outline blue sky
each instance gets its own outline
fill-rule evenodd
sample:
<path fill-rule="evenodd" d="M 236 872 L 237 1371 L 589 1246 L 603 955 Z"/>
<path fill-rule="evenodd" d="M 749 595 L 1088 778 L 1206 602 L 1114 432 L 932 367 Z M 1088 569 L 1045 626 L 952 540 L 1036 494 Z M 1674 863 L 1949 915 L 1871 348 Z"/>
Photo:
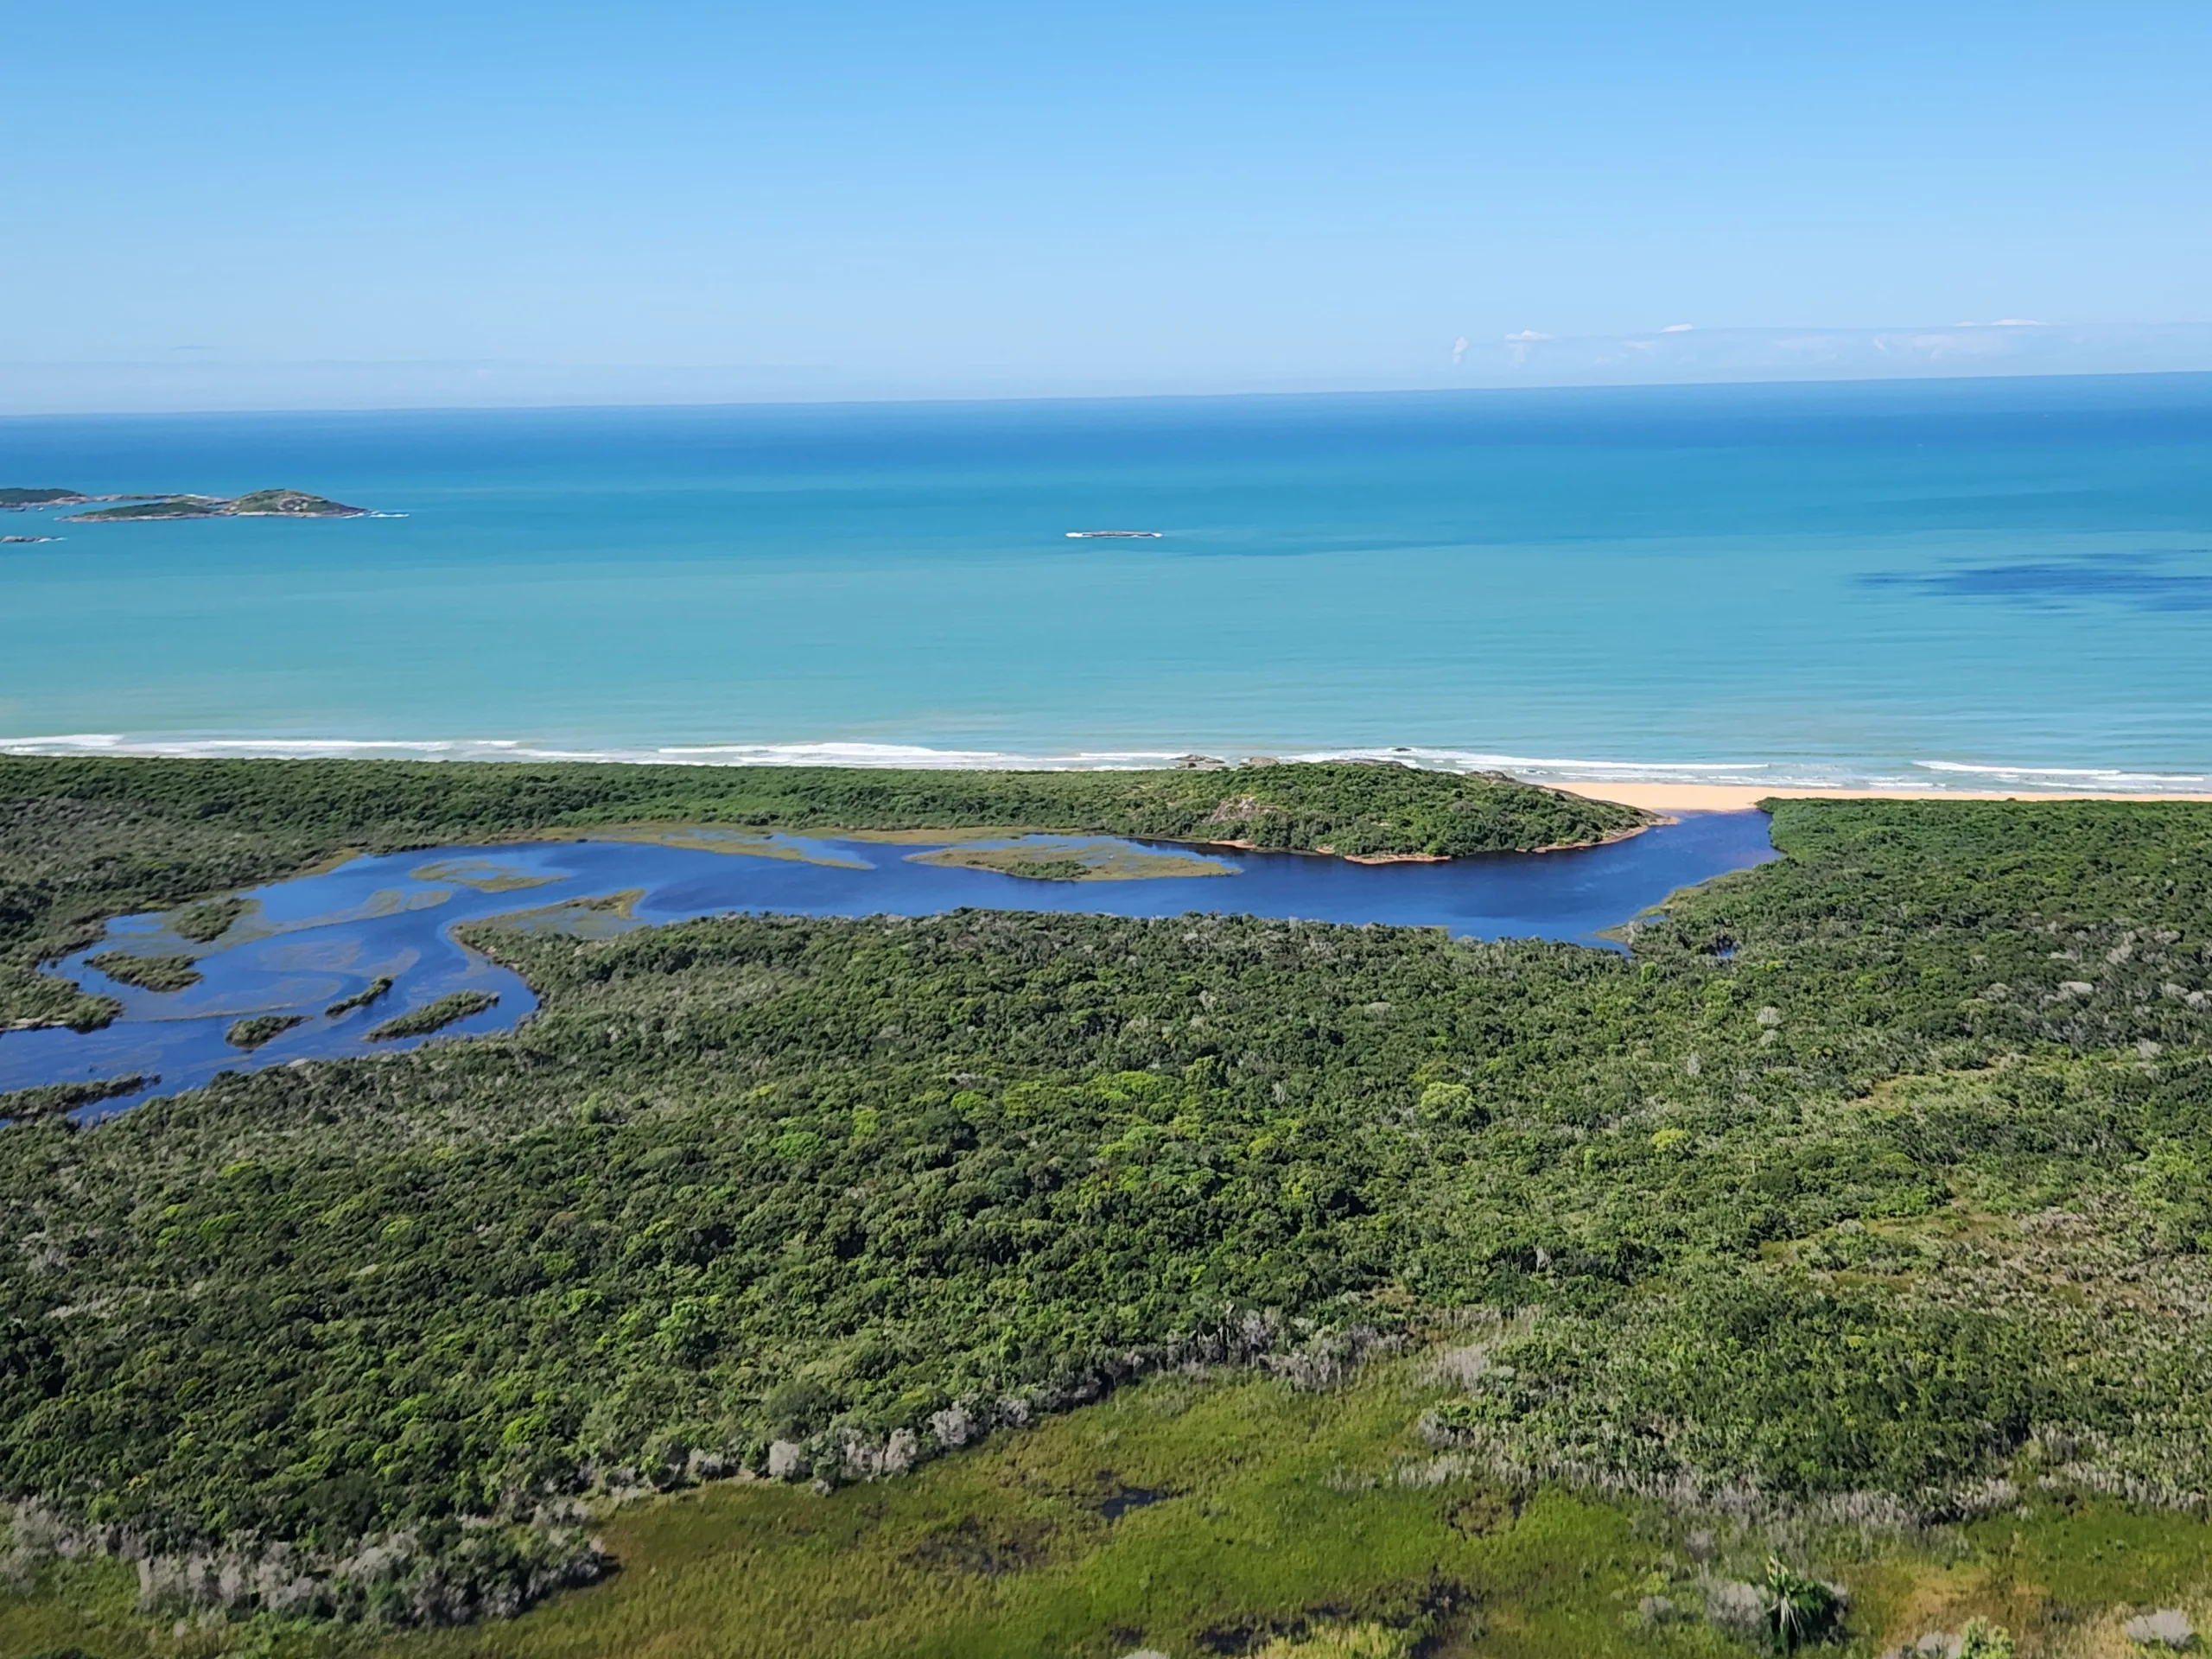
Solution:
<path fill-rule="evenodd" d="M 0 169 L 10 256 L 0 262 L 0 387 L 64 385 L 55 364 L 141 364 L 207 384 L 230 372 L 302 385 L 382 364 L 567 365 L 575 386 L 635 371 L 838 394 L 1437 383 L 1479 370 L 1508 334 L 1609 337 L 1657 329 L 1873 328 L 2015 318 L 2097 327 L 2212 321 L 2212 5 L 1308 3 L 666 4 L 132 3 L 0 3 Z"/>

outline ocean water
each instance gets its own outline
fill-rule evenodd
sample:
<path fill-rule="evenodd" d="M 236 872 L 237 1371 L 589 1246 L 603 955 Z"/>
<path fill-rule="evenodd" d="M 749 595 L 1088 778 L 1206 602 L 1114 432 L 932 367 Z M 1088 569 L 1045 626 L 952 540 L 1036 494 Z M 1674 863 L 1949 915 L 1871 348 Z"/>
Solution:
<path fill-rule="evenodd" d="M 117 918 L 100 943 L 52 964 L 48 970 L 118 1000 L 124 1013 L 111 1025 L 90 1033 L 49 1028 L 0 1033 L 0 1093 L 48 1084 L 143 1077 L 143 1086 L 79 1111 L 87 1120 L 204 1084 L 219 1072 L 406 1049 L 428 1039 L 377 1041 L 369 1033 L 384 1021 L 457 991 L 489 992 L 499 1002 L 440 1033 L 467 1036 L 511 1028 L 537 1005 L 521 978 L 461 946 L 452 931 L 461 922 L 524 912 L 532 924 L 590 934 L 734 911 L 823 916 L 928 915 L 963 906 L 1154 917 L 1209 911 L 1286 918 L 1444 927 L 1458 936 L 1552 938 L 1590 944 L 1678 889 L 1773 857 L 1763 813 L 1695 813 L 1611 845 L 1567 852 L 1375 866 L 1319 856 L 1154 847 L 1147 849 L 1230 873 L 1068 884 L 916 861 L 932 847 L 779 836 L 767 843 L 780 857 L 620 840 L 443 849 L 355 859 L 338 868 L 247 890 L 248 911 L 211 947 L 177 938 L 160 914 Z M 143 956 L 194 955 L 202 982 L 179 991 L 150 992 L 107 979 L 88 959 L 117 948 Z M 226 1042 L 233 1021 L 259 1014 L 299 1016 L 301 1024 L 250 1052 Z M 373 1004 L 332 1014 L 331 1005 L 364 992 L 381 976 L 394 982 Z M 575 908 L 581 899 L 633 893 L 625 915 Z M 1065 837 L 1030 836 L 1046 855 Z"/>
<path fill-rule="evenodd" d="M 1400 751 L 1438 765 L 1505 765 L 1525 774 L 1811 784 L 2212 786 L 2212 375 L 1936 383 L 1089 402 L 0 420 L 0 484 L 217 493 L 294 485 L 396 516 L 338 521 L 67 525 L 54 513 L 0 513 L 0 532 L 61 538 L 0 548 L 0 747 L 92 749 L 1124 764 L 1193 751 L 1230 756 Z M 1158 530 L 1157 541 L 1068 540 L 1093 527 Z"/>

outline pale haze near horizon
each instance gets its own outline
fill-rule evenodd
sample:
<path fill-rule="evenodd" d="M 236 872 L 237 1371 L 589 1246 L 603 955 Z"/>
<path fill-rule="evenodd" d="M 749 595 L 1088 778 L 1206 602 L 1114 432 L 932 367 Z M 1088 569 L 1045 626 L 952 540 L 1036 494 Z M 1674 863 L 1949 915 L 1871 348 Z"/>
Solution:
<path fill-rule="evenodd" d="M 1782 371 L 1886 372 L 1902 340 L 1940 372 L 2212 367 L 2212 9 L 2198 6 L 1476 6 L 764 7 L 395 4 L 339 10 L 224 2 L 194 10 L 87 0 L 8 14 L 9 92 L 0 113 L 13 258 L 0 262 L 0 410 L 1230 390 L 1605 378 L 1626 337 L 1661 378 L 1753 378 Z M 2069 331 L 1924 332 L 2024 320 Z M 1806 357 L 1806 329 L 1829 331 L 1840 353 Z"/>

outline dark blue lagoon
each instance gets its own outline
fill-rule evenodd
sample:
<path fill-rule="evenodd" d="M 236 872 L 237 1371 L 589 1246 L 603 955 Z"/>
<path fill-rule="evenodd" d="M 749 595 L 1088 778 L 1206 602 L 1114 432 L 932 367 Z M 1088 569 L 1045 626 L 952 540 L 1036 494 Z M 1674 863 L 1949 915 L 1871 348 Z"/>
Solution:
<path fill-rule="evenodd" d="M 537 1003 L 523 980 L 455 940 L 456 925 L 498 917 L 586 934 L 744 911 L 814 916 L 927 915 L 967 907 L 1160 917 L 1205 911 L 1343 923 L 1445 927 L 1457 936 L 1548 938 L 1588 944 L 1684 887 L 1774 857 L 1763 813 L 1696 813 L 1609 846 L 1542 855 L 1508 855 L 1443 862 L 1361 865 L 1328 857 L 1169 847 L 1072 836 L 927 843 L 758 836 L 709 829 L 656 833 L 652 838 L 514 843 L 358 858 L 334 869 L 245 891 L 239 917 L 211 944 L 180 937 L 169 915 L 118 918 L 101 944 L 54 963 L 53 970 L 121 1002 L 121 1017 L 95 1033 L 41 1028 L 0 1035 L 0 1093 L 44 1084 L 141 1078 L 138 1085 L 81 1111 L 87 1117 L 202 1085 L 220 1071 L 404 1050 L 429 1036 L 379 1034 L 391 1020 L 470 992 L 498 1000 L 434 1033 L 467 1036 L 512 1028 Z M 148 990 L 113 980 L 90 962 L 118 950 L 137 957 L 192 957 L 200 981 L 178 990 Z M 1143 874 L 1122 880 L 1053 880 L 938 861 L 1008 853 L 1042 864 L 1087 861 Z M 249 1049 L 239 1045 L 238 1021 L 296 1021 Z"/>

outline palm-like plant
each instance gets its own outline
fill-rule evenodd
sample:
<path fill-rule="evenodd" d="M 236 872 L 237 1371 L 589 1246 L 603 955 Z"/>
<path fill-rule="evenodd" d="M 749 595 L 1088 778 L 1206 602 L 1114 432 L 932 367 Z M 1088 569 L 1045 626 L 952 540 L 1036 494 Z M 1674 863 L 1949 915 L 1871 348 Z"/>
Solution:
<path fill-rule="evenodd" d="M 1834 1624 L 1838 1610 L 1837 1594 L 1825 1584 L 1797 1572 L 1777 1556 L 1769 1556 L 1764 1585 L 1768 1604 L 1768 1618 L 1775 1637 L 1783 1653 L 1792 1652 L 1803 1643 L 1824 1634 Z"/>

